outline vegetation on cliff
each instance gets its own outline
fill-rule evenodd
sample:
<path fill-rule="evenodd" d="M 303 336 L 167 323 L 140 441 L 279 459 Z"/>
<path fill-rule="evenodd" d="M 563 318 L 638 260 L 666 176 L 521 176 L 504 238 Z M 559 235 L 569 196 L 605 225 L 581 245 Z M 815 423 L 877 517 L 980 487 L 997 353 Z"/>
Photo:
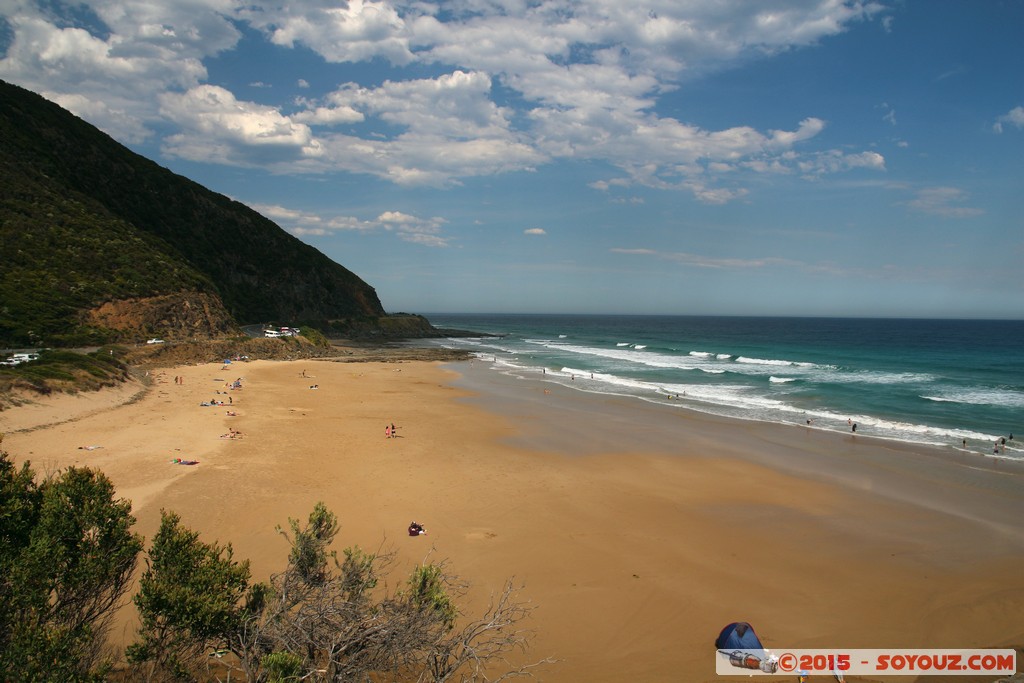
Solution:
<path fill-rule="evenodd" d="M 56 346 L 136 340 L 140 334 L 219 335 L 241 323 L 281 320 L 325 326 L 327 321 L 379 317 L 385 312 L 372 286 L 248 207 L 207 189 L 128 150 L 101 131 L 34 93 L 0 81 L 0 294 L 0 346 L 45 344 Z M 147 305 L 153 297 L 165 297 L 164 306 Z M 111 302 L 119 302 L 118 315 L 110 316 Z"/>

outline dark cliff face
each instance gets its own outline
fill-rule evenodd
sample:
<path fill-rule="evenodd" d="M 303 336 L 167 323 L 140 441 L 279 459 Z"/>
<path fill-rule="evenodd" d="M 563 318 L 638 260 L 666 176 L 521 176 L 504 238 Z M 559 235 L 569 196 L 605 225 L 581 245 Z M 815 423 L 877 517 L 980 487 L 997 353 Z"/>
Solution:
<path fill-rule="evenodd" d="M 221 300 L 232 325 L 267 321 L 308 322 L 381 316 L 385 313 L 374 289 L 354 274 L 248 207 L 207 189 L 128 150 L 97 129 L 36 94 L 0 81 L 0 248 L 5 258 L 0 270 L 0 342 L 24 341 L 27 327 L 36 340 L 108 334 L 109 330 L 85 326 L 82 313 L 113 301 L 200 292 Z"/>

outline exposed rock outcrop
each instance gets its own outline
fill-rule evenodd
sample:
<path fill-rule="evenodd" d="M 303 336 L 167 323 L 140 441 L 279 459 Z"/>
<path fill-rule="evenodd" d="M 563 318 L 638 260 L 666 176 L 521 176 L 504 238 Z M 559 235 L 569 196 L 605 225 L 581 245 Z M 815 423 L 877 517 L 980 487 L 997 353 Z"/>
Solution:
<path fill-rule="evenodd" d="M 208 339 L 239 332 L 236 324 L 218 297 L 199 292 L 183 292 L 151 297 L 110 301 L 83 313 L 83 322 L 87 325 L 116 331 L 121 340 L 136 340 L 158 335 L 171 339 Z"/>

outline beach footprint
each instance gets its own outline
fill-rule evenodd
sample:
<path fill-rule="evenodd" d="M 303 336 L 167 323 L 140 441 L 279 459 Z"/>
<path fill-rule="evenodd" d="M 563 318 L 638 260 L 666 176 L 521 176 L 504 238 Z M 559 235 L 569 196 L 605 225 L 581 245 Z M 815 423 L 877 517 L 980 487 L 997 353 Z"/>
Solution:
<path fill-rule="evenodd" d="M 498 535 L 489 529 L 475 529 L 465 534 L 466 539 L 470 541 L 480 541 L 489 540 L 494 538 Z"/>

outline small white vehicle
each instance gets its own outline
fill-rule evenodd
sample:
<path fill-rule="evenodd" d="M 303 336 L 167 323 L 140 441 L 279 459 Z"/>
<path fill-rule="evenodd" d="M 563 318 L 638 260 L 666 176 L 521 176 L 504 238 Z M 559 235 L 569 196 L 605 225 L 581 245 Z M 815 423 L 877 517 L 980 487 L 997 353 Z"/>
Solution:
<path fill-rule="evenodd" d="M 19 364 L 36 360 L 39 358 L 39 354 L 35 353 L 15 353 L 9 358 L 3 361 L 2 364 L 6 366 L 15 366 Z"/>
<path fill-rule="evenodd" d="M 158 338 L 153 338 L 148 340 L 146 343 L 149 344 L 162 344 L 166 342 L 162 339 Z"/>

